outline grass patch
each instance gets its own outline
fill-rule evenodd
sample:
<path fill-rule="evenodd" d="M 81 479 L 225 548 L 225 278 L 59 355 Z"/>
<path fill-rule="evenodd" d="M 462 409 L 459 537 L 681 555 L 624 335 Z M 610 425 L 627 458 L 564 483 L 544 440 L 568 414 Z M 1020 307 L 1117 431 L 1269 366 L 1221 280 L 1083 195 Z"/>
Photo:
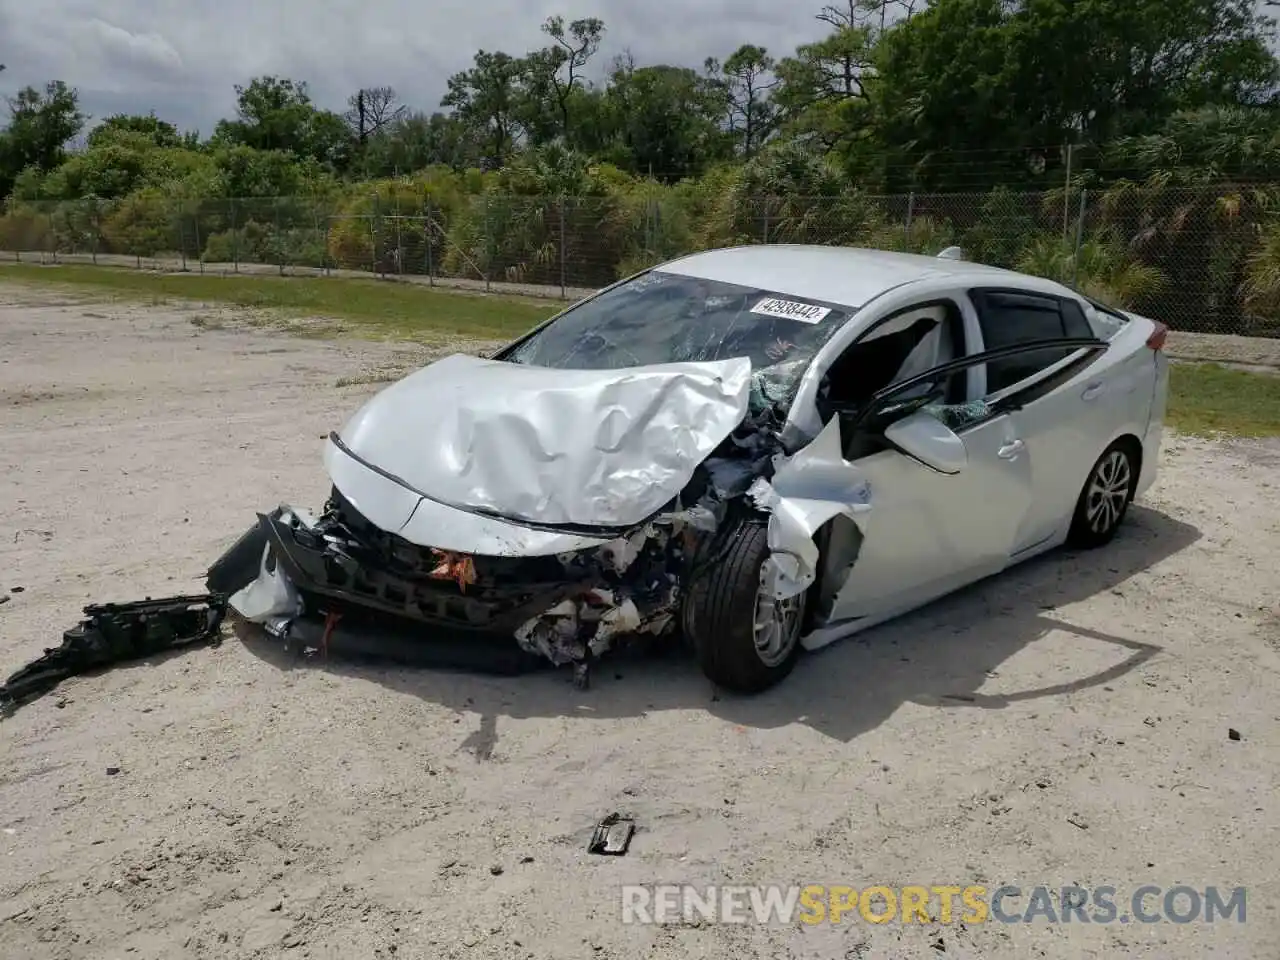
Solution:
<path fill-rule="evenodd" d="M 461 335 L 484 339 L 506 339 L 522 333 L 562 308 L 559 304 L 531 299 L 448 291 L 412 283 L 343 278 L 151 273 L 119 268 L 72 265 L 7 264 L 0 268 L 0 279 L 74 286 L 155 304 L 175 298 L 222 303 L 260 310 L 276 310 L 291 314 L 330 317 L 350 322 L 351 332 L 365 335 L 415 339 L 425 335 Z"/>
<path fill-rule="evenodd" d="M 1231 369 L 1210 363 L 1171 363 L 1168 424 L 1180 432 L 1205 436 L 1221 433 L 1252 437 L 1280 436 L 1280 376 Z"/>

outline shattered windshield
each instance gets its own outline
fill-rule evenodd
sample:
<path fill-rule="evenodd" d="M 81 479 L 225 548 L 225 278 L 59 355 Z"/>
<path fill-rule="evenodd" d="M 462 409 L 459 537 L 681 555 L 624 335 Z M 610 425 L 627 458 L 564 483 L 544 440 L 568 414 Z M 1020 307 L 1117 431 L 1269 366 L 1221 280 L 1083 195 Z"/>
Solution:
<path fill-rule="evenodd" d="M 612 369 L 677 362 L 700 362 L 749 357 L 753 371 L 752 408 L 788 404 L 815 353 L 854 312 L 853 308 L 756 288 L 655 271 L 651 271 L 573 308 L 511 350 L 502 359 L 519 364 L 568 369 Z"/>

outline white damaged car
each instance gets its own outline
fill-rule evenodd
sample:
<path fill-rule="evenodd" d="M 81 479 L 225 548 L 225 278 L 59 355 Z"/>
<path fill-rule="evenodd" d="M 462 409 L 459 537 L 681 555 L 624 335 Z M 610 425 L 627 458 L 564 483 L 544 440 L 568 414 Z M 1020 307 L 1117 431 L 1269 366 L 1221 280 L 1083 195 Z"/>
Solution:
<path fill-rule="evenodd" d="M 620 282 L 560 313 L 489 358 L 449 355 L 379 392 L 327 441 L 324 458 L 334 491 L 320 514 L 285 506 L 269 514 L 210 570 L 209 588 L 231 594 L 231 609 L 283 636 L 306 618 L 390 618 L 421 636 L 463 645 L 496 635 L 556 664 L 572 664 L 584 684 L 590 660 L 630 635 L 683 635 L 713 682 L 740 693 L 764 690 L 788 675 L 799 654 L 879 623 L 1060 544 L 1097 547 L 1111 540 L 1131 503 L 1155 478 L 1168 381 L 1164 325 L 1100 305 L 1057 283 L 963 261 L 954 250 L 932 258 L 862 249 L 768 245 L 717 250 L 686 256 Z"/>

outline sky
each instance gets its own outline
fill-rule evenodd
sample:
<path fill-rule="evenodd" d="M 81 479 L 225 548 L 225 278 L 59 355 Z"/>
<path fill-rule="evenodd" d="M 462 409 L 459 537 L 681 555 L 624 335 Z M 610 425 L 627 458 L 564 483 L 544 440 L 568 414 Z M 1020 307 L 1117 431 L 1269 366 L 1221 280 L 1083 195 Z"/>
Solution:
<path fill-rule="evenodd" d="M 59 79 L 78 89 L 83 110 L 98 120 L 117 112 L 148 113 L 208 136 L 217 120 L 234 114 L 234 85 L 266 73 L 307 81 L 314 100 L 322 107 L 343 111 L 348 96 L 361 87 L 389 85 L 414 109 L 437 110 L 448 76 L 467 67 L 477 49 L 500 50 L 517 55 L 545 44 L 539 26 L 549 15 L 602 18 L 608 31 L 595 67 L 601 74 L 612 57 L 628 48 L 639 63 L 669 63 L 699 67 L 708 55 L 723 58 L 744 42 L 762 44 L 779 57 L 827 32 L 815 17 L 826 0 L 595 0 L 575 8 L 547 0 L 281 0 L 37 0 L 0 0 L 0 88 L 6 91 Z"/>

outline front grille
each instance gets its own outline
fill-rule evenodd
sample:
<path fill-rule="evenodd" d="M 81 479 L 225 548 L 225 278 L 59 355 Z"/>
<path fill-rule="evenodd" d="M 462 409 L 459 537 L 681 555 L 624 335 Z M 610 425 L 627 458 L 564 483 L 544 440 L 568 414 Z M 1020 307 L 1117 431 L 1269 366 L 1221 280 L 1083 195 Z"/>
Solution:
<path fill-rule="evenodd" d="M 532 617 L 599 582 L 599 575 L 589 561 L 593 551 L 585 551 L 566 564 L 553 556 L 526 558 L 475 557 L 476 581 L 465 586 L 454 580 L 429 576 L 440 560 L 436 552 L 377 528 L 335 491 L 323 517 L 312 528 L 263 517 L 288 571 L 303 592 L 346 603 L 430 623 L 475 631 L 510 633 Z"/>
<path fill-rule="evenodd" d="M 439 564 L 439 557 L 433 549 L 414 544 L 396 534 L 380 529 L 365 517 L 335 488 L 331 496 L 331 513 L 338 526 L 344 527 L 353 539 L 372 554 L 372 559 L 405 577 L 415 579 L 420 578 L 434 584 L 452 585 L 455 592 L 459 592 L 455 582 L 430 578 L 430 572 Z M 499 586 L 526 583 L 553 583 L 573 577 L 573 573 L 556 555 L 531 557 L 502 557 L 473 555 L 478 586 Z"/>

